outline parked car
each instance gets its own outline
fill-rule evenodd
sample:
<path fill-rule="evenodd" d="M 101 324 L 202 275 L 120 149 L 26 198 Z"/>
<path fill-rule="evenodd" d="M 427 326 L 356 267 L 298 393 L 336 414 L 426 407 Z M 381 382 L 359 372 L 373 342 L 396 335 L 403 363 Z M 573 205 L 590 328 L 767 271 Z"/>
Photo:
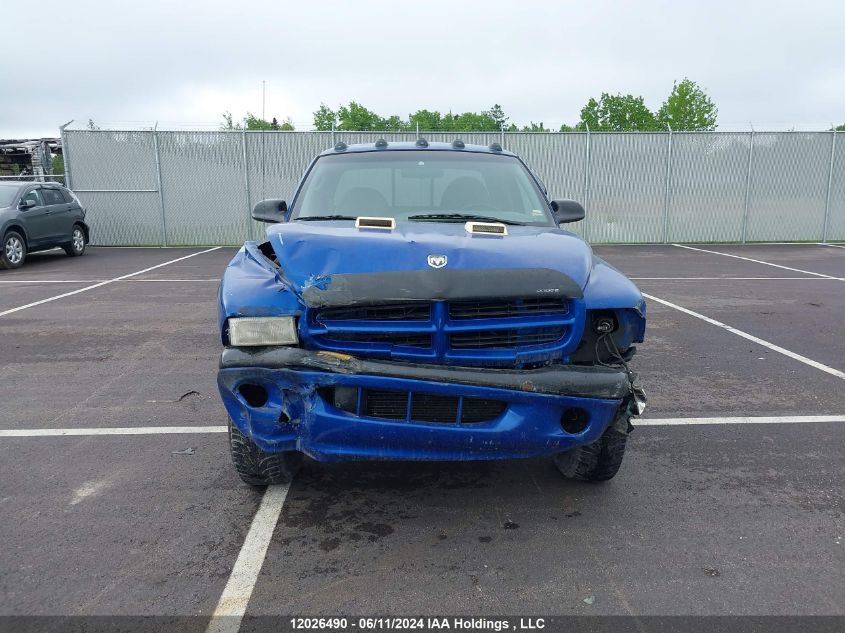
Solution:
<path fill-rule="evenodd" d="M 253 210 L 254 219 L 269 223 L 266 242 L 247 241 L 225 270 L 219 290 L 219 327 L 223 348 L 218 375 L 219 390 L 229 415 L 229 442 L 235 468 L 244 481 L 258 485 L 290 481 L 304 453 L 319 461 L 350 459 L 480 460 L 552 455 L 563 476 L 585 480 L 608 480 L 615 475 L 623 459 L 631 418 L 641 412 L 646 400 L 627 364 L 645 333 L 646 306 L 640 291 L 624 275 L 596 256 L 584 240 L 558 226 L 585 218 L 583 206 L 571 200 L 549 200 L 543 184 L 518 157 L 495 144 L 488 147 L 451 143 L 429 143 L 421 139 L 414 143 L 339 144 L 313 160 L 289 204 L 278 199 L 261 201 Z"/>
<path fill-rule="evenodd" d="M 0 235 L 2 239 L 2 250 L 0 254 L 0 268 L 19 268 L 24 262 L 28 253 L 60 247 L 70 256 L 79 256 L 84 254 L 90 235 L 90 230 L 85 221 L 86 212 L 73 192 L 56 183 L 45 182 L 40 183 L 17 181 L 0 181 Z"/>

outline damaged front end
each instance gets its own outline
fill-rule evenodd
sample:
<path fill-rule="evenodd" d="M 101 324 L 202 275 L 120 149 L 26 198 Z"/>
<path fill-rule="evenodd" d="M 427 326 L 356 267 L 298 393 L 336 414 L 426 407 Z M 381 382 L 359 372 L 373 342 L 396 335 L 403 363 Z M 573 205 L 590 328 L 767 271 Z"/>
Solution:
<path fill-rule="evenodd" d="M 609 427 L 628 434 L 631 416 L 639 413 L 645 400 L 626 364 L 644 333 L 644 302 L 634 286 L 602 260 L 593 260 L 588 280 L 583 281 L 547 268 L 474 269 L 358 272 L 350 274 L 311 274 L 306 280 L 287 277 L 276 253 L 283 247 L 277 234 L 279 244 L 247 242 L 227 270 L 220 288 L 220 328 L 224 347 L 217 382 L 232 423 L 264 453 L 300 451 L 320 461 L 343 459 L 397 459 L 462 460 L 516 458 L 553 454 L 597 441 Z M 236 346 L 229 338 L 229 318 L 281 317 L 297 319 L 298 345 Z"/>

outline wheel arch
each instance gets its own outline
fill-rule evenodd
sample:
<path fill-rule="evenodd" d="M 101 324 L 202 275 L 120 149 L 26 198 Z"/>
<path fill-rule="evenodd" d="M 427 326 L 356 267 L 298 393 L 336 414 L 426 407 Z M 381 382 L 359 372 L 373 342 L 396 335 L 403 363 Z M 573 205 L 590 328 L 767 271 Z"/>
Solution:
<path fill-rule="evenodd" d="M 11 221 L 3 227 L 2 233 L 0 235 L 5 239 L 6 234 L 10 231 L 14 231 L 21 235 L 24 239 L 25 245 L 28 250 L 29 244 L 29 238 L 23 225 L 14 221 Z"/>
<path fill-rule="evenodd" d="M 90 227 L 83 220 L 79 219 L 80 220 L 75 220 L 73 226 L 79 226 L 82 228 L 85 238 L 85 242 L 86 244 L 90 243 Z"/>

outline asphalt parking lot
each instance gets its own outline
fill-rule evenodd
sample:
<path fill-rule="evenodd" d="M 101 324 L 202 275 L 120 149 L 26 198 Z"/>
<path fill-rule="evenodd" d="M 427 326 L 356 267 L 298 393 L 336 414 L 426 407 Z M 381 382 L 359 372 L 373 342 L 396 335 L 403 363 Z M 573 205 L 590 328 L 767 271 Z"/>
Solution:
<path fill-rule="evenodd" d="M 649 328 L 633 364 L 650 396 L 648 411 L 632 437 L 620 475 L 603 486 L 564 481 L 549 460 L 484 463 L 307 463 L 286 492 L 262 505 L 262 492 L 242 484 L 231 466 L 215 377 L 220 344 L 216 324 L 216 283 L 235 249 L 91 249 L 83 258 L 69 259 L 61 251 L 32 255 L 22 269 L 0 272 L 0 530 L 0 616 L 193 616 L 199 631 L 215 611 L 236 616 L 227 626 L 237 629 L 240 607 L 248 618 L 266 615 L 652 615 L 845 616 L 845 340 L 845 248 L 827 245 L 597 246 L 596 252 L 634 279 L 649 299 Z"/>

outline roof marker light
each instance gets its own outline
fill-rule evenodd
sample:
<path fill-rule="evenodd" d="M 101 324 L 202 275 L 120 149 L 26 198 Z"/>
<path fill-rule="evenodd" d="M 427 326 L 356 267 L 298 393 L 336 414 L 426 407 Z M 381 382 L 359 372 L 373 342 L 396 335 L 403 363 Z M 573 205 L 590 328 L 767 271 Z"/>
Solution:
<path fill-rule="evenodd" d="M 416 142 L 416 146 L 421 147 L 428 147 L 428 141 L 424 138 L 418 138 Z"/>
<path fill-rule="evenodd" d="M 456 139 L 452 142 L 452 146 L 457 149 L 464 149 L 465 147 L 465 143 L 460 139 Z"/>
<path fill-rule="evenodd" d="M 387 147 L 388 144 L 386 140 L 382 138 L 379 138 L 375 143 L 375 147 L 381 149 Z"/>
<path fill-rule="evenodd" d="M 336 144 L 334 148 L 335 151 L 341 152 L 346 150 L 348 146 L 343 142 L 341 141 Z"/>
<path fill-rule="evenodd" d="M 499 143 L 495 142 L 493 143 L 492 143 L 488 146 L 490 150 L 496 152 L 500 152 L 502 151 L 502 147 Z"/>

